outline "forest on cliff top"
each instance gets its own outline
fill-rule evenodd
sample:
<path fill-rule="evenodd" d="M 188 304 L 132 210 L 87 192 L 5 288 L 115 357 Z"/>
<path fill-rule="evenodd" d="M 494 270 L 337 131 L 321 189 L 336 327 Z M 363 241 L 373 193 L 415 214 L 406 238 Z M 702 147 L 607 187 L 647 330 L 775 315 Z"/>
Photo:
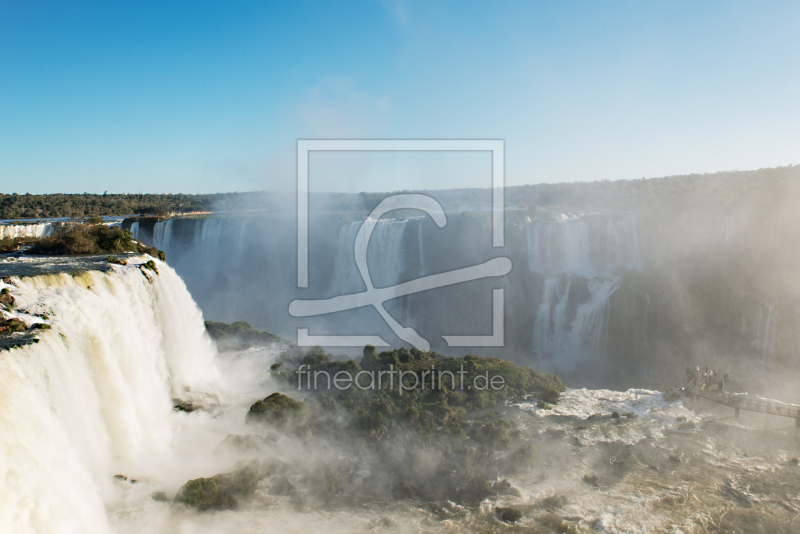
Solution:
<path fill-rule="evenodd" d="M 702 206 L 726 207 L 756 196 L 768 201 L 795 190 L 800 180 L 800 166 L 791 166 L 745 171 L 736 171 L 645 179 L 559 183 L 545 183 L 505 187 L 505 206 L 527 209 L 538 207 L 584 211 L 603 210 L 629 210 L 655 207 Z M 38 195 L 0 194 L 0 219 L 105 216 L 137 214 L 163 216 L 176 212 L 183 213 L 238 210 L 264 210 L 281 213 L 294 204 L 294 192 L 257 191 L 208 194 L 50 194 Z M 397 192 L 379 193 L 312 193 L 312 209 L 316 205 L 338 212 L 369 213 L 384 197 Z M 450 208 L 475 209 L 488 207 L 491 201 L 489 189 L 472 188 L 431 191 L 403 191 L 429 194 Z"/>

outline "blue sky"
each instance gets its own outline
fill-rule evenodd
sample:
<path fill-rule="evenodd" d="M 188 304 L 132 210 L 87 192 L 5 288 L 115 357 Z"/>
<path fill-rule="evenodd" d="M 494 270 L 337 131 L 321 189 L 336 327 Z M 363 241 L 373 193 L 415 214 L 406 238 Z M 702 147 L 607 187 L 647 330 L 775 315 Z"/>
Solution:
<path fill-rule="evenodd" d="M 0 192 L 212 192 L 294 188 L 294 152 L 297 138 L 484 138 L 505 140 L 507 184 L 649 177 L 800 164 L 800 2 L 469 2 L 342 1 L 334 2 L 49 2 L 0 0 Z M 487 155 L 400 156 L 318 155 L 312 161 L 312 190 L 377 191 L 420 188 L 481 187 L 489 184 Z"/>

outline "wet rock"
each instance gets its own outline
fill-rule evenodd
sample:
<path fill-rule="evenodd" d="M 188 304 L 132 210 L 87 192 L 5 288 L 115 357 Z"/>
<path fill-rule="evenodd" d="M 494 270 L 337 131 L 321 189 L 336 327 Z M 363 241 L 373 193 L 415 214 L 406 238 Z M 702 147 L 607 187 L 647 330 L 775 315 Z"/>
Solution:
<path fill-rule="evenodd" d="M 4 334 L 8 334 L 16 332 L 24 332 L 26 329 L 26 324 L 22 321 L 13 317 L 12 319 L 0 320 L 0 335 Z"/>
<path fill-rule="evenodd" d="M 599 479 L 596 475 L 592 475 L 586 474 L 583 477 L 583 481 L 588 484 L 595 487 L 599 488 L 600 486 Z"/>
<path fill-rule="evenodd" d="M 0 292 L 0 304 L 7 306 L 9 309 L 13 309 L 16 305 L 14 296 L 10 294 L 9 288 L 3 288 Z"/>
<path fill-rule="evenodd" d="M 150 495 L 151 499 L 157 502 L 168 502 L 168 500 L 167 495 L 163 492 L 155 492 Z"/>
<path fill-rule="evenodd" d="M 679 424 L 678 427 L 679 430 L 686 430 L 695 429 L 696 427 L 695 423 L 691 421 L 686 421 Z"/>
<path fill-rule="evenodd" d="M 172 398 L 174 411 L 180 411 L 190 413 L 200 408 L 200 406 L 196 406 L 191 402 L 180 400 L 182 399 Z"/>
<path fill-rule="evenodd" d="M 175 500 L 203 510 L 212 509 L 234 509 L 241 503 L 251 498 L 258 483 L 258 471 L 250 464 L 229 473 L 219 474 L 209 478 L 201 478 L 190 480 L 180 488 Z"/>
<path fill-rule="evenodd" d="M 425 498 L 424 493 L 417 487 L 405 481 L 399 481 L 393 488 L 391 493 L 394 500 L 421 500 Z"/>
<path fill-rule="evenodd" d="M 522 515 L 521 511 L 511 507 L 495 507 L 495 512 L 500 519 L 505 522 L 513 524 L 514 523 L 521 519 Z"/>
<path fill-rule="evenodd" d="M 518 489 L 514 488 L 505 478 L 492 484 L 492 489 L 496 495 L 500 495 L 515 496 L 520 497 L 521 493 Z"/>
<path fill-rule="evenodd" d="M 561 508 L 567 504 L 568 500 L 565 496 L 561 495 L 554 495 L 544 499 L 539 503 L 540 507 L 553 510 L 556 510 Z"/>
<path fill-rule="evenodd" d="M 464 499 L 468 501 L 480 502 L 490 496 L 494 495 L 495 493 L 493 486 L 485 478 L 480 476 L 476 476 L 469 480 L 464 490 Z"/>
<path fill-rule="evenodd" d="M 279 475 L 274 477 L 271 485 L 268 491 L 269 495 L 282 496 L 290 495 L 297 490 L 285 475 Z"/>

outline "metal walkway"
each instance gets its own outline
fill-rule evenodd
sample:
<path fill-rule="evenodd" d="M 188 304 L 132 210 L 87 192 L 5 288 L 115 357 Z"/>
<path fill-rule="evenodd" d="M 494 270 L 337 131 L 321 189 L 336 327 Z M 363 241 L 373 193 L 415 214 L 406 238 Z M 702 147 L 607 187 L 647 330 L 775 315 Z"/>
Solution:
<path fill-rule="evenodd" d="M 684 391 L 690 395 L 703 398 L 735 408 L 735 415 L 738 419 L 741 410 L 744 410 L 775 415 L 781 416 L 790 417 L 795 419 L 795 426 L 800 427 L 800 406 L 792 405 L 764 399 L 749 399 L 744 397 L 740 394 L 705 390 L 698 388 L 687 386 Z"/>

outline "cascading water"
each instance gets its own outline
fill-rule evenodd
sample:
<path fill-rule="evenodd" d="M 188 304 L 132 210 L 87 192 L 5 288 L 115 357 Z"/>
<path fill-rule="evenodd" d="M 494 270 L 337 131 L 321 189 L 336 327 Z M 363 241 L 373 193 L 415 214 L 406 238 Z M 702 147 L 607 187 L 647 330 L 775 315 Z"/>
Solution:
<path fill-rule="evenodd" d="M 0 239 L 12 238 L 10 239 L 27 237 L 28 238 L 40 238 L 45 237 L 51 234 L 53 230 L 53 223 L 39 223 L 37 224 L 22 224 L 0 225 Z"/>
<path fill-rule="evenodd" d="M 642 265 L 634 214 L 617 214 L 576 217 L 560 214 L 559 216 L 529 224 L 526 228 L 528 243 L 528 271 L 543 276 L 541 298 L 535 314 L 532 341 L 533 350 L 541 357 L 557 360 L 559 367 L 563 368 L 605 356 L 608 334 L 609 299 L 622 282 L 619 273 Z"/>
<path fill-rule="evenodd" d="M 367 253 L 367 260 L 371 279 L 375 287 L 382 287 L 398 284 L 406 267 L 406 259 L 403 253 L 404 239 L 408 221 L 391 219 L 381 219 L 375 227 L 370 240 Z M 334 270 L 331 286 L 339 293 L 361 291 L 366 289 L 355 264 L 354 247 L 356 236 L 361 226 L 361 222 L 355 222 L 343 226 L 340 231 Z"/>
<path fill-rule="evenodd" d="M 642 268 L 635 218 L 635 214 L 615 214 L 599 217 L 577 217 L 561 214 L 556 217 L 532 223 L 527 226 L 529 271 L 549 275 L 561 273 L 576 274 L 583 277 L 612 276 L 620 269 Z"/>
<path fill-rule="evenodd" d="M 79 274 L 43 275 L 14 281 L 11 287 L 19 308 L 30 314 L 46 315 L 52 328 L 41 332 L 39 343 L 5 352 L 0 360 L 0 457 L 0 524 L 16 533 L 41 532 L 101 533 L 109 531 L 104 504 L 115 498 L 113 475 L 122 473 L 142 479 L 157 478 L 176 460 L 171 444 L 172 396 L 183 396 L 187 390 L 213 386 L 217 376 L 211 360 L 216 352 L 204 329 L 201 313 L 190 297 L 182 281 L 170 267 L 156 260 L 159 274 L 146 278 L 136 266 L 115 266 L 107 273 L 92 271 Z"/>

